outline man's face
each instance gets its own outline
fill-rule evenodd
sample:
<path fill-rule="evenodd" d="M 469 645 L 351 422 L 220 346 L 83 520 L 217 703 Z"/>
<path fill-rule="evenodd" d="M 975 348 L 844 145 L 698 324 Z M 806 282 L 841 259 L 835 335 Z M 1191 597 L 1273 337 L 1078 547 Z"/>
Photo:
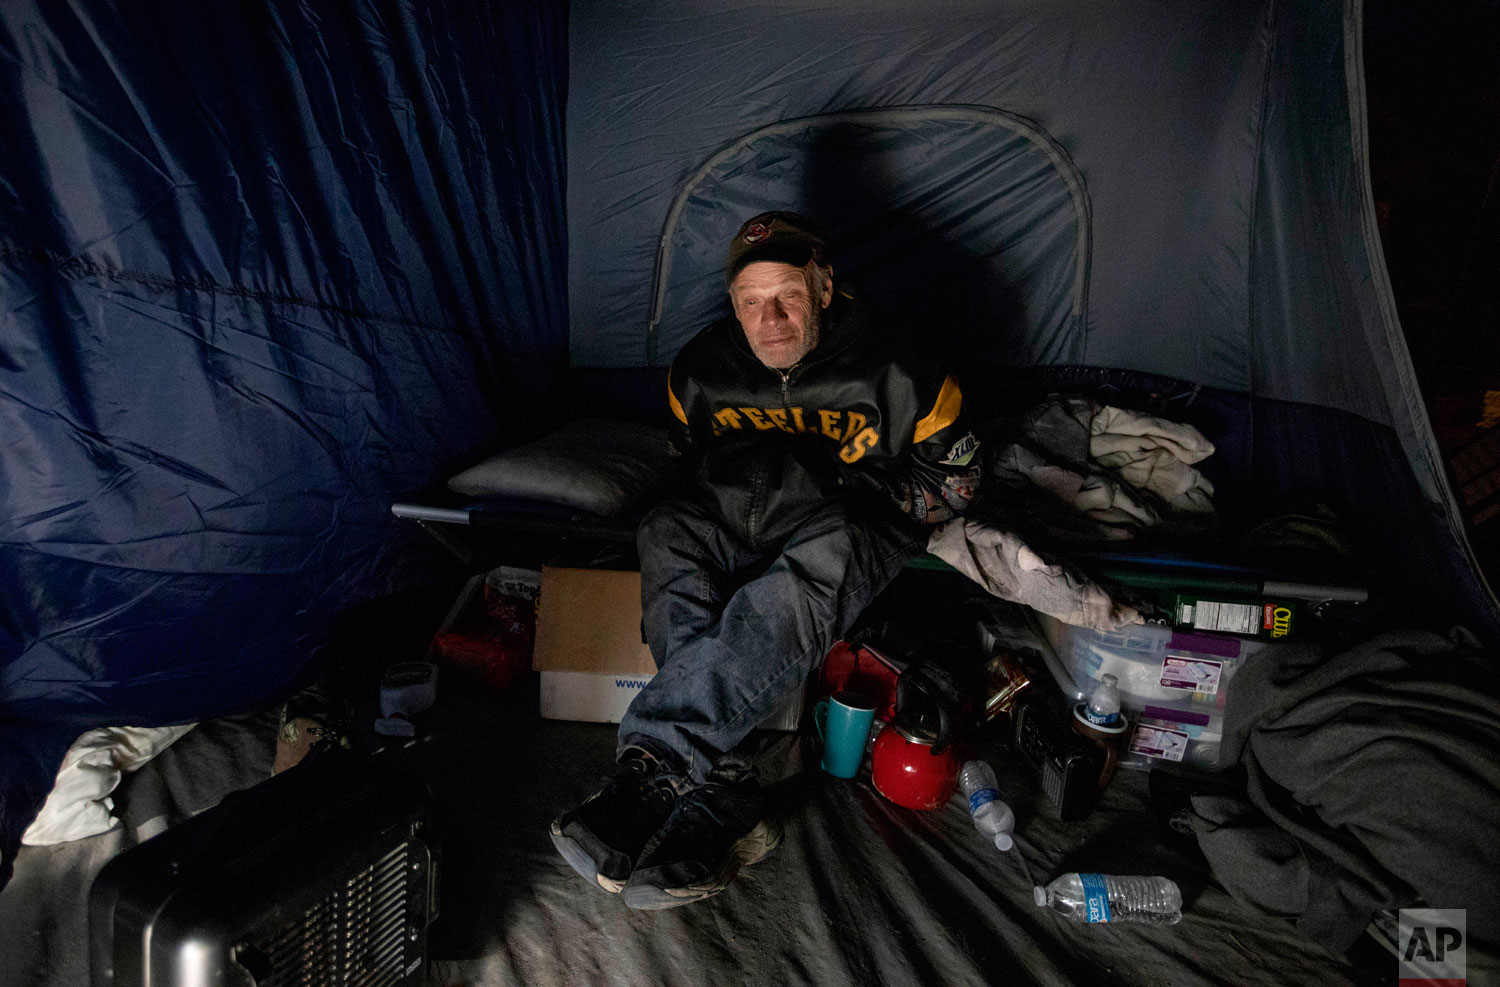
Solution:
<path fill-rule="evenodd" d="M 818 344 L 822 312 L 832 299 L 832 268 L 819 269 L 811 262 L 800 268 L 781 262 L 760 261 L 749 264 L 736 276 L 729 289 L 734 311 L 755 356 L 768 367 L 779 370 L 789 369 L 804 358 Z"/>

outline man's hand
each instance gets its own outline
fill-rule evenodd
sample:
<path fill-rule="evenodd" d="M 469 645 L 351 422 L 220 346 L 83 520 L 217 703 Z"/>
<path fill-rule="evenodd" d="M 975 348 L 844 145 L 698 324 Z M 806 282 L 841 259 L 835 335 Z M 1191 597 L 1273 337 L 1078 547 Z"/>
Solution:
<path fill-rule="evenodd" d="M 835 468 L 841 486 L 867 498 L 892 503 L 903 513 L 910 515 L 912 506 L 910 480 L 900 475 L 899 471 L 889 466 L 860 463 L 851 465 L 838 458 L 837 447 L 829 445 L 830 455 L 829 460 Z"/>
<path fill-rule="evenodd" d="M 835 445 L 823 443 L 828 462 L 837 473 L 839 486 L 871 499 L 890 503 L 901 513 L 919 523 L 938 524 L 966 511 L 976 494 L 983 473 L 978 461 L 964 468 L 939 469 L 914 458 L 908 464 L 889 461 L 846 463 L 839 458 Z"/>
<path fill-rule="evenodd" d="M 959 476 L 938 475 L 933 477 L 926 476 L 920 468 L 904 468 L 890 464 L 874 465 L 840 463 L 840 484 L 867 497 L 891 503 L 899 512 L 919 523 L 936 524 L 951 518 L 968 506 L 978 482 L 979 472 L 977 467 Z"/>

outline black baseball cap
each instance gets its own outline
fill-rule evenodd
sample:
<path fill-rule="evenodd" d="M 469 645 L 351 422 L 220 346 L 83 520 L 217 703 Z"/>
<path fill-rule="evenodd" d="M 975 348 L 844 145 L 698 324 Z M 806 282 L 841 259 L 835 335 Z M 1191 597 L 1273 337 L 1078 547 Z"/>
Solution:
<path fill-rule="evenodd" d="M 742 225 L 729 246 L 727 260 L 726 283 L 731 283 L 741 270 L 749 264 L 762 261 L 779 262 L 801 267 L 812 261 L 823 267 L 829 263 L 827 239 L 813 221 L 799 214 L 785 211 L 769 211 L 751 218 Z"/>

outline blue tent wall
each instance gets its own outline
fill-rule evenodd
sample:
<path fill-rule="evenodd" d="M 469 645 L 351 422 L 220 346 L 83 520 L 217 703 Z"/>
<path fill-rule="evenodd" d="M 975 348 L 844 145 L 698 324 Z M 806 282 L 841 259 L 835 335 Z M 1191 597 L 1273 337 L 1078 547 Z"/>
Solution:
<path fill-rule="evenodd" d="M 1267 515 L 1322 496 L 1338 503 L 1388 565 L 1491 640 L 1500 640 L 1500 611 L 1476 564 L 1422 404 L 1385 275 L 1367 180 L 1359 0 L 1245 0 L 1208 4 L 1187 0 L 1117 3 L 949 0 L 919 5 L 890 0 L 828 5 L 718 0 L 616 0 L 577 5 L 571 19 L 568 151 L 572 360 L 596 368 L 668 363 L 688 333 L 653 309 L 652 262 L 660 251 L 707 276 L 722 260 L 707 234 L 660 219 L 706 166 L 766 129 L 843 114 L 984 108 L 1028 120 L 1066 152 L 1087 191 L 1091 228 L 1085 333 L 1081 345 L 1052 345 L 1056 322 L 994 322 L 988 359 L 963 349 L 964 365 L 1068 364 L 1158 375 L 1244 396 L 1250 445 L 1262 452 L 1238 479 Z M 782 173 L 784 203 L 815 209 L 813 171 L 768 154 L 728 163 L 721 217 L 699 207 L 699 223 L 719 230 L 747 217 L 742 190 L 760 187 L 772 196 Z M 927 242 L 964 222 L 971 200 L 919 213 L 890 210 L 898 192 L 867 199 L 868 213 L 842 219 L 864 254 L 878 257 L 902 237 Z M 1309 463 L 1296 450 L 1329 447 L 1363 428 L 1362 447 L 1383 452 L 1368 460 Z M 1018 231 L 1007 224 L 967 238 L 963 248 L 981 256 Z M 851 172 L 845 184 L 879 184 L 882 161 L 865 161 L 876 176 Z M 949 183 L 973 183 L 992 163 L 978 159 Z M 940 321 L 916 330 L 926 339 L 947 331 Z M 995 213 L 1002 223 L 1027 220 L 1008 207 Z M 1398 498 L 1374 502 L 1388 479 Z"/>
<path fill-rule="evenodd" d="M 1344 483 L 1361 509 L 1373 543 L 1384 547 L 1393 568 L 1494 645 L 1500 645 L 1500 603 L 1474 556 L 1417 381 L 1389 283 L 1370 190 L 1361 1 L 1278 3 L 1273 6 L 1277 39 L 1266 72 L 1256 197 L 1249 249 L 1248 391 L 1292 405 L 1264 416 L 1262 441 L 1286 447 L 1262 465 L 1266 471 L 1322 475 L 1324 484 Z M 1330 416 L 1326 435 L 1309 434 L 1307 409 L 1336 408 L 1389 428 L 1390 435 L 1354 436 L 1349 424 Z M 1340 441 L 1374 447 L 1388 442 L 1401 456 L 1357 462 L 1337 453 L 1320 462 L 1313 450 Z M 1405 485 L 1408 471 L 1416 496 L 1381 502 L 1371 492 Z"/>
<path fill-rule="evenodd" d="M 714 0 L 616 0 L 576 4 L 571 19 L 568 143 L 572 360 L 582 366 L 636 366 L 645 359 L 650 270 L 672 198 L 702 163 L 743 136 L 778 122 L 854 109 L 978 105 L 1029 119 L 1064 147 L 1085 178 L 1094 210 L 1088 341 L 1081 362 L 1145 370 L 1235 390 L 1246 390 L 1248 367 L 1243 355 L 1249 291 L 1245 254 L 1256 181 L 1256 153 L 1264 83 L 1275 36 L 1270 0 L 1226 2 L 1039 3 L 1028 0 L 951 0 L 919 5 L 893 0 L 832 4 Z"/>
<path fill-rule="evenodd" d="M 429 480 L 437 463 L 460 456 L 534 414 L 566 362 L 562 117 L 566 75 L 565 3 L 123 4 L 38 1 L 0 5 L 0 408 L 0 872 L 73 737 L 92 725 L 182 721 L 250 707 L 285 686 L 317 646 L 335 611 L 379 589 L 393 532 L 388 503 Z"/>
<path fill-rule="evenodd" d="M 1390 538 L 1407 571 L 1495 629 L 1495 604 L 1473 566 L 1414 383 L 1371 222 L 1365 160 L 1357 0 L 1145 0 L 1115 4 L 990 0 L 729 3 L 725 0 L 578 0 L 569 16 L 561 3 L 366 2 L 205 7 L 15 0 L 0 6 L 0 728 L 0 871 L 70 739 L 91 724 L 184 720 L 257 704 L 303 666 L 335 610 L 375 591 L 388 558 L 390 500 L 427 482 L 439 464 L 492 440 L 525 434 L 553 398 L 571 346 L 573 368 L 633 368 L 671 360 L 671 345 L 650 349 L 651 276 L 667 211 L 694 172 L 743 136 L 791 119 L 932 105 L 978 107 L 1031 121 L 1075 166 L 1088 193 L 1087 313 L 1040 305 L 1083 337 L 1021 351 L 1036 360 L 1165 375 L 1221 389 L 1248 407 L 1243 466 L 1274 492 L 1339 478 L 1375 501 L 1360 520 Z M 1309 461 L 1289 440 L 1305 435 L 1331 449 L 1333 463 Z M 563 103 L 567 91 L 568 250 L 565 257 Z M 1387 510 L 1409 490 L 1415 509 L 1392 527 Z M 1362 483 L 1358 471 L 1390 467 L 1391 486 Z"/>

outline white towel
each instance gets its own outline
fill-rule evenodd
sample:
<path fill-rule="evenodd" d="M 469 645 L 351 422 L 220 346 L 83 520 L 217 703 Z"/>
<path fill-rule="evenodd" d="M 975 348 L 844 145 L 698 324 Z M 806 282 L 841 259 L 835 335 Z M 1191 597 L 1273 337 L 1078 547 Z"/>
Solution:
<path fill-rule="evenodd" d="M 65 842 L 103 833 L 120 824 L 112 814 L 113 804 L 110 796 L 126 772 L 136 770 L 190 730 L 194 724 L 156 728 L 124 727 L 97 728 L 82 734 L 67 751 L 54 786 L 38 816 L 22 835 L 22 844 L 42 846 Z"/>

